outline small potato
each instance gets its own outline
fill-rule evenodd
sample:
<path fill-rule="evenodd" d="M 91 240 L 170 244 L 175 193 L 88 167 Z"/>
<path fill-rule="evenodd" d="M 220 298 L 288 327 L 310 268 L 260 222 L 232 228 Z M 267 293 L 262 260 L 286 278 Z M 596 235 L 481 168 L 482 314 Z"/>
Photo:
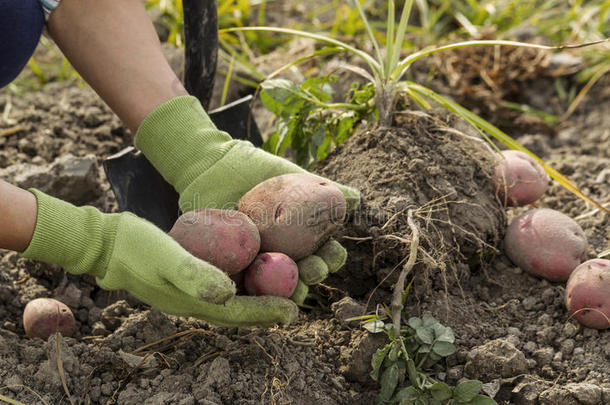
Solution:
<path fill-rule="evenodd" d="M 261 251 L 266 252 L 280 252 L 289 256 L 294 260 L 298 260 L 311 254 L 325 242 L 340 226 L 345 216 L 346 210 L 346 201 L 339 189 L 325 179 L 306 173 L 277 176 L 259 184 L 243 196 L 238 203 L 237 209 L 250 217 L 258 228 L 261 238 Z"/>
<path fill-rule="evenodd" d="M 270 295 L 286 297 L 290 297 L 293 293 L 297 285 L 299 279 L 298 268 L 296 264 L 291 258 L 284 254 L 280 253 L 263 253 L 258 255 L 252 264 L 244 271 L 244 285 L 249 295 Z"/>
<path fill-rule="evenodd" d="M 184 214 L 180 216 L 168 234 L 188 251 L 195 256 L 216 266 L 230 275 L 235 274 L 246 268 L 254 259 L 260 248 L 260 237 L 256 225 L 244 214 L 234 210 L 204 209 L 199 209 Z"/>
<path fill-rule="evenodd" d="M 590 328 L 603 329 L 610 328 L 610 260 L 602 259 L 593 259 L 585 262 L 578 266 L 572 273 L 567 283 L 565 294 L 565 298 L 566 306 L 570 314 L 574 314 L 574 318 L 583 325 Z"/>
<path fill-rule="evenodd" d="M 546 191 L 548 187 L 549 177 L 540 163 L 524 152 L 512 150 L 501 151 L 503 158 L 499 160 L 495 168 L 493 179 L 496 185 L 496 193 L 501 202 L 508 206 L 523 206 L 538 200 Z"/>
<path fill-rule="evenodd" d="M 517 265 L 523 270 L 555 282 L 566 281 L 574 269 L 586 258 L 587 240 L 582 228 L 569 217 L 560 212 L 550 209 L 532 209 L 515 218 L 507 229 L 504 241 L 504 251 L 511 261 Z"/>
<path fill-rule="evenodd" d="M 70 309 L 63 303 L 57 300 L 49 298 L 39 298 L 28 302 L 24 310 L 23 317 L 23 324 L 27 336 L 31 338 L 39 338 L 46 340 L 54 333 L 59 332 L 66 337 L 70 337 L 74 333 L 75 325 L 75 319 Z"/>

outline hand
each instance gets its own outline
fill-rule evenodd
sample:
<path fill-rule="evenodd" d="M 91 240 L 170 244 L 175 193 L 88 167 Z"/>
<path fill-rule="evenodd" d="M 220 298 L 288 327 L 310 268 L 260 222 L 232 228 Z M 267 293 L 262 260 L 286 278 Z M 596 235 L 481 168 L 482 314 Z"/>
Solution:
<path fill-rule="evenodd" d="M 211 208 L 232 209 L 241 197 L 259 183 L 269 178 L 284 174 L 306 172 L 302 168 L 282 158 L 275 156 L 255 147 L 249 142 L 234 140 L 226 133 L 218 130 L 211 121 L 196 98 L 189 96 L 176 98 L 160 106 L 147 117 L 141 125 L 136 135 L 135 144 L 147 157 L 168 182 L 174 186 L 180 195 L 179 203 L 183 212 L 201 208 Z M 318 284 L 331 272 L 336 271 L 345 263 L 347 252 L 335 241 L 331 241 L 313 255 L 299 261 L 300 277 L 301 281 L 293 299 L 300 304 L 307 292 L 306 285 Z M 360 204 L 360 194 L 356 189 L 333 183 L 340 189 L 347 201 L 348 210 L 354 209 Z"/>
<path fill-rule="evenodd" d="M 37 223 L 32 240 L 21 256 L 60 265 L 72 274 L 89 274 L 96 277 L 97 283 L 104 289 L 124 289 L 142 301 L 167 313 L 202 318 L 219 325 L 228 326 L 270 325 L 280 322 L 289 323 L 297 317 L 297 309 L 291 302 L 277 297 L 267 297 L 255 300 L 251 297 L 235 297 L 235 285 L 224 272 L 212 265 L 194 257 L 170 237 L 152 224 L 129 213 L 105 214 L 93 207 L 78 207 L 47 195 L 37 190 L 31 190 L 37 200 Z"/>

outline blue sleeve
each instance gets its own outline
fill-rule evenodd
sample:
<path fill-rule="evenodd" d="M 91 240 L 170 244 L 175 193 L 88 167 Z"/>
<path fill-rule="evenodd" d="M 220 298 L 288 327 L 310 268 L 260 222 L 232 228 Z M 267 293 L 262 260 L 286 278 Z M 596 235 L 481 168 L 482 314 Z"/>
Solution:
<path fill-rule="evenodd" d="M 44 14 L 39 0 L 0 0 L 0 88 L 5 86 L 13 80 L 21 71 L 33 53 L 40 38 L 44 24 Z"/>

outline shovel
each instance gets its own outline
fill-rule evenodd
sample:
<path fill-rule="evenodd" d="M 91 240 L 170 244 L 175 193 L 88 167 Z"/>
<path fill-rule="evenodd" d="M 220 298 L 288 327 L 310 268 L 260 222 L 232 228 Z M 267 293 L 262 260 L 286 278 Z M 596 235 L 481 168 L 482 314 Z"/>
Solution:
<path fill-rule="evenodd" d="M 178 203 L 178 194 L 170 184 L 165 181 L 143 154 L 137 151 L 133 147 L 129 147 L 104 160 L 103 166 L 117 200 L 120 211 L 129 211 L 150 221 L 165 231 L 169 231 L 180 214 Z M 185 39 L 185 87 L 189 93 L 198 98 L 204 108 L 208 107 L 212 93 L 216 71 L 218 40 L 217 7 L 215 0 L 183 0 Z M 248 140 L 258 147 L 263 143 L 259 130 L 251 115 L 250 106 L 252 96 L 250 95 L 208 113 L 211 119 L 218 128 L 230 134 L 233 138 Z"/>

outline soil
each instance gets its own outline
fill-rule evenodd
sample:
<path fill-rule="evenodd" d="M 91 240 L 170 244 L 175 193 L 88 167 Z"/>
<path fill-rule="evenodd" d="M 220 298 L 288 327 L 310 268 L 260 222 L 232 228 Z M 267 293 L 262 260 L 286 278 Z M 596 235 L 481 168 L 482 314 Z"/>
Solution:
<path fill-rule="evenodd" d="M 432 371 L 437 378 L 453 384 L 467 377 L 483 380 L 486 391 L 502 404 L 610 404 L 610 330 L 585 329 L 569 318 L 563 304 L 564 285 L 543 281 L 522 272 L 499 252 L 484 264 L 465 260 L 476 256 L 500 238 L 506 220 L 490 196 L 485 152 L 467 138 L 435 129 L 438 117 L 403 121 L 403 129 L 382 129 L 354 136 L 322 166 L 324 172 L 360 187 L 365 195 L 362 213 L 377 212 L 356 226 L 353 215 L 341 240 L 351 253 L 349 265 L 314 290 L 322 303 L 314 310 L 304 310 L 294 325 L 267 329 L 218 328 L 199 320 L 167 316 L 122 293 L 99 290 L 92 278 L 68 275 L 59 267 L 24 259 L 13 252 L 0 252 L 0 395 L 29 404 L 90 404 L 344 404 L 373 404 L 378 388 L 369 376 L 371 355 L 384 341 L 384 335 L 368 333 L 345 319 L 375 310 L 374 303 L 387 302 L 390 284 L 379 282 L 405 258 L 404 242 L 380 238 L 391 233 L 409 239 L 402 214 L 393 216 L 411 205 L 421 205 L 455 188 L 457 199 L 474 197 L 478 204 L 462 211 L 458 204 L 449 208 L 452 217 L 480 233 L 477 240 L 457 231 L 461 252 L 446 250 L 446 257 L 435 257 L 436 264 L 457 269 L 457 284 L 424 275 L 439 270 L 425 261 L 416 267 L 415 276 L 433 281 L 416 287 L 409 296 L 405 313 L 408 317 L 430 312 L 455 331 L 458 352 Z M 132 136 L 91 90 L 67 82 L 47 84 L 39 91 L 19 98 L 0 91 L 0 131 L 20 127 L 24 129 L 0 138 L 0 168 L 21 163 L 45 164 L 68 153 L 79 156 L 95 153 L 99 160 L 132 143 Z M 603 203 L 610 203 L 610 80 L 599 82 L 576 113 L 553 135 L 530 130 L 516 136 L 579 186 L 589 196 Z M 66 303 L 77 317 L 76 335 L 45 341 L 25 337 L 21 318 L 26 302 L 37 297 L 54 297 Z M 557 209 L 576 219 L 588 236 L 590 259 L 610 247 L 610 216 L 597 212 L 554 182 L 537 206 Z M 101 169 L 98 176 L 101 195 L 89 203 L 107 212 L 116 211 L 116 203 Z M 508 221 L 524 209 L 506 210 Z M 439 164 L 441 154 L 450 157 L 450 165 Z M 413 183 L 419 176 L 428 180 L 416 188 Z M 454 128 L 466 133 L 459 123 L 453 122 Z"/>

